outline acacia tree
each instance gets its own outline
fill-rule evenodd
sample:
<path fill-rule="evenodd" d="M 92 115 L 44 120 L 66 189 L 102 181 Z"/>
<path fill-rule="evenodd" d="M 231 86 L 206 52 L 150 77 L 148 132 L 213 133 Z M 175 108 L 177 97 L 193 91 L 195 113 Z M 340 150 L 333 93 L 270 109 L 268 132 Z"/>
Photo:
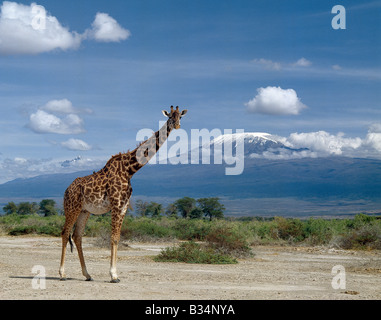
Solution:
<path fill-rule="evenodd" d="M 203 213 L 202 209 L 198 207 L 194 207 L 196 208 L 193 208 L 191 212 L 189 214 L 190 219 L 200 219 L 202 217 Z"/>
<path fill-rule="evenodd" d="M 147 207 L 145 213 L 146 216 L 150 216 L 154 218 L 155 217 L 160 217 L 160 216 L 162 212 L 162 205 L 158 203 L 154 202 L 150 202 Z"/>
<path fill-rule="evenodd" d="M 135 210 L 136 214 L 142 216 L 143 218 L 146 214 L 146 211 L 149 204 L 149 203 L 140 199 L 139 198 L 136 202 L 135 206 Z"/>
<path fill-rule="evenodd" d="M 166 208 L 165 213 L 168 217 L 174 218 L 178 218 L 177 212 L 177 208 L 175 204 L 173 203 L 169 204 Z"/>
<path fill-rule="evenodd" d="M 192 198 L 188 197 L 184 197 L 182 198 L 177 200 L 174 204 L 180 213 L 183 218 L 187 218 L 190 216 L 190 212 L 195 208 L 196 204 L 196 200 Z"/>
<path fill-rule="evenodd" d="M 13 202 L 8 202 L 8 204 L 7 205 L 3 207 L 3 212 L 4 210 L 5 214 L 10 214 L 17 213 L 17 205 Z"/>
<path fill-rule="evenodd" d="M 17 207 L 17 213 L 21 215 L 35 214 L 38 212 L 39 208 L 38 204 L 35 202 L 29 203 L 31 202 L 21 202 Z"/>
<path fill-rule="evenodd" d="M 213 197 L 215 198 L 201 198 L 197 200 L 197 202 L 205 216 L 205 217 L 209 217 L 210 221 L 214 218 L 223 218 L 223 212 L 225 209 L 224 205 L 219 202 L 219 198 L 217 197 Z"/>
<path fill-rule="evenodd" d="M 39 203 L 40 209 L 40 213 L 42 213 L 45 217 L 48 216 L 57 215 L 58 213 L 57 209 L 55 207 L 56 203 L 54 200 L 50 199 L 44 199 Z"/>

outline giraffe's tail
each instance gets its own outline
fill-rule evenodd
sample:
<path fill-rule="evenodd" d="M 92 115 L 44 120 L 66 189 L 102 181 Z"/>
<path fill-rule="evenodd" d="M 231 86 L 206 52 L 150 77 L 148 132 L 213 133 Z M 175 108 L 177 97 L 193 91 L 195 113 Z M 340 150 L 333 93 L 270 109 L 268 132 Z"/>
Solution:
<path fill-rule="evenodd" d="M 69 238 L 70 248 L 71 252 L 73 252 L 73 246 L 71 234 L 69 234 Z"/>

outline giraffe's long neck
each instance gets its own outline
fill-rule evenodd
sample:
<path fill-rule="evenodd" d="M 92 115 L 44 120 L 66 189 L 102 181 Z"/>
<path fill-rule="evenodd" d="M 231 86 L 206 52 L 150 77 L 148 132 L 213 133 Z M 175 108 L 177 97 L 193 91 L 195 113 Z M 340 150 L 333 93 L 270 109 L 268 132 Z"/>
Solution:
<path fill-rule="evenodd" d="M 170 133 L 174 128 L 172 121 L 170 119 L 156 132 L 148 139 L 142 142 L 135 150 L 131 151 L 131 156 L 130 171 L 131 175 L 140 169 L 146 164 L 150 161 L 167 139 Z"/>

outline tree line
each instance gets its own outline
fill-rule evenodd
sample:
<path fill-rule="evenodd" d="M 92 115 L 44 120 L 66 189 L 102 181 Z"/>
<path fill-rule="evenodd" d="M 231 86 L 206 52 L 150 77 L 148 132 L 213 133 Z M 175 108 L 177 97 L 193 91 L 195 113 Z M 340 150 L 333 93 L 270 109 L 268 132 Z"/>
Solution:
<path fill-rule="evenodd" d="M 161 204 L 153 201 L 149 202 L 138 199 L 135 204 L 135 212 L 136 216 L 157 218 L 163 215 L 174 218 L 180 218 L 178 217 L 193 219 L 209 218 L 209 220 L 223 218 L 225 209 L 224 205 L 220 203 L 219 198 L 216 197 L 195 199 L 190 197 L 183 197 L 165 207 Z M 63 214 L 63 210 L 58 209 L 54 200 L 50 199 L 45 199 L 40 202 L 21 202 L 17 204 L 10 202 L 2 208 L 5 214 L 18 214 L 22 215 L 37 214 L 45 216 L 49 216 Z"/>
<path fill-rule="evenodd" d="M 196 199 L 189 197 L 183 197 L 170 204 L 165 209 L 160 203 L 143 201 L 144 200 L 137 200 L 135 206 L 135 211 L 136 215 L 144 217 L 159 217 L 163 215 L 170 217 L 177 218 L 179 217 L 193 219 L 209 218 L 210 221 L 215 218 L 219 219 L 224 217 L 223 213 L 225 209 L 224 205 L 221 204 L 218 197 L 202 198 Z"/>
<path fill-rule="evenodd" d="M 5 214 L 17 214 L 24 215 L 35 214 L 39 214 L 44 216 L 48 216 L 57 215 L 61 212 L 56 207 L 56 202 L 51 199 L 43 199 L 40 203 L 34 202 L 20 202 L 18 205 L 13 202 L 9 202 L 6 206 L 2 207 Z"/>

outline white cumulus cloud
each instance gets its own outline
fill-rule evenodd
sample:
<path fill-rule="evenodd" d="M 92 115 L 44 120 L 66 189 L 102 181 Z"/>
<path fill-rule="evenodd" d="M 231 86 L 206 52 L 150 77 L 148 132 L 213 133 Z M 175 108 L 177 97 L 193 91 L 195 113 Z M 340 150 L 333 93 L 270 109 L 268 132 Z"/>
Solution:
<path fill-rule="evenodd" d="M 63 99 L 59 100 L 50 100 L 44 105 L 38 108 L 38 110 L 29 116 L 29 121 L 27 125 L 28 128 L 37 133 L 69 134 L 77 134 L 85 132 L 84 127 L 84 120 L 77 114 L 84 113 L 92 113 L 92 110 L 87 108 L 85 109 L 74 107 L 71 101 L 67 99 Z"/>
<path fill-rule="evenodd" d="M 84 132 L 84 128 L 83 127 L 84 123 L 82 119 L 78 115 L 74 114 L 69 114 L 62 118 L 59 117 L 50 113 L 48 113 L 43 110 L 39 110 L 36 112 L 31 114 L 29 120 L 28 127 L 32 130 L 37 133 L 45 133 L 68 134 L 78 134 Z"/>
<path fill-rule="evenodd" d="M 115 19 L 110 16 L 106 13 L 97 13 L 95 19 L 92 24 L 92 29 L 86 31 L 87 36 L 101 42 L 118 42 L 122 40 L 126 40 L 131 34 L 129 30 L 122 28 Z"/>
<path fill-rule="evenodd" d="M 1 6 L 0 19 L 0 54 L 36 54 L 51 51 L 57 49 L 65 50 L 78 48 L 81 42 L 81 36 L 75 32 L 71 32 L 66 28 L 61 25 L 57 18 L 48 14 L 43 6 L 33 3 L 29 6 L 12 2 L 4 1 Z"/>
<path fill-rule="evenodd" d="M 245 104 L 249 112 L 256 113 L 268 114 L 273 115 L 298 115 L 306 106 L 300 100 L 296 93 L 294 89 L 283 89 L 279 87 L 273 87 L 269 86 L 265 88 L 261 88 L 257 89 L 257 95 L 251 100 Z"/>
<path fill-rule="evenodd" d="M 0 8 L 0 54 L 36 54 L 58 50 L 78 49 L 82 41 L 88 39 L 103 42 L 118 42 L 126 39 L 130 36 L 130 32 L 120 26 L 116 20 L 111 17 L 106 13 L 97 13 L 91 28 L 80 34 L 65 27 L 63 27 L 56 17 L 48 13 L 44 7 L 35 3 L 29 5 L 19 4 L 15 2 L 4 1 Z"/>
<path fill-rule="evenodd" d="M 78 108 L 73 106 L 71 101 L 67 99 L 62 99 L 58 100 L 54 99 L 56 100 L 51 100 L 47 102 L 44 106 L 40 107 L 40 109 L 49 112 L 53 113 L 66 114 L 72 114 L 85 113 L 90 114 L 94 111 L 88 108 L 81 109 L 83 108 Z"/>
<path fill-rule="evenodd" d="M 51 100 L 46 103 L 41 109 L 42 109 L 49 112 L 66 113 L 66 114 L 73 113 L 77 113 L 77 109 L 73 107 L 72 103 L 70 100 L 66 99 L 62 99 L 60 100 Z"/>
<path fill-rule="evenodd" d="M 91 150 L 92 148 L 91 146 L 84 141 L 79 139 L 74 139 L 72 138 L 60 144 L 67 149 L 77 151 L 84 151 Z"/>

